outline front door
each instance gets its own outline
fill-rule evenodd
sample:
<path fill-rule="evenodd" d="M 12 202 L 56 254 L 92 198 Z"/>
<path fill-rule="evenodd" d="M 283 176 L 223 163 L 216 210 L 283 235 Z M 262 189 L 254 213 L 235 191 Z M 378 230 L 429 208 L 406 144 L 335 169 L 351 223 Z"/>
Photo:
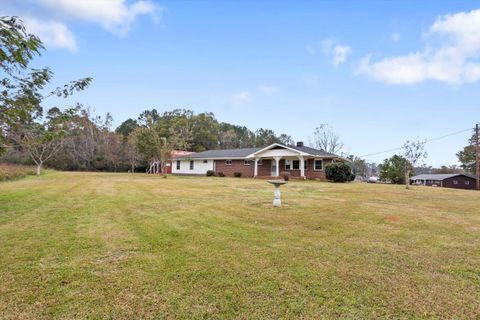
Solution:
<path fill-rule="evenodd" d="M 271 175 L 269 175 L 273 177 L 276 176 L 276 162 L 275 160 L 271 160 Z"/>

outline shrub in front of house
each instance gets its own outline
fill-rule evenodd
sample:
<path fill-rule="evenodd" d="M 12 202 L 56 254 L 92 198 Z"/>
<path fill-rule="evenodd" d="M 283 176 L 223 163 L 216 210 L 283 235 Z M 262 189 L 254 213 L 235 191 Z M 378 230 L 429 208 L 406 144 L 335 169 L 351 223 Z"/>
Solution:
<path fill-rule="evenodd" d="M 214 171 L 212 170 L 207 170 L 206 175 L 207 176 L 214 176 Z"/>
<path fill-rule="evenodd" d="M 225 177 L 225 174 L 222 172 L 218 172 L 218 176 L 221 177 Z"/>
<path fill-rule="evenodd" d="M 234 172 L 234 177 L 240 178 L 242 175 L 242 173 L 240 172 Z"/>
<path fill-rule="evenodd" d="M 326 166 L 325 171 L 326 176 L 327 180 L 335 182 L 346 182 L 353 181 L 355 177 L 355 176 L 352 172 L 351 168 L 348 164 L 342 163 L 334 163 Z"/>
<path fill-rule="evenodd" d="M 284 171 L 280 173 L 280 176 L 284 178 L 283 179 L 286 181 L 289 181 L 290 177 L 290 172 L 289 172 Z"/>

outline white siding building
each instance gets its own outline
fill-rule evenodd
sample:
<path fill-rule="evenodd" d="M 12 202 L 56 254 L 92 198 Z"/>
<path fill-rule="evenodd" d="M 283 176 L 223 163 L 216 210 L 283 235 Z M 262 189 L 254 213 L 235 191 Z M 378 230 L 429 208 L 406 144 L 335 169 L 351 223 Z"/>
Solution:
<path fill-rule="evenodd" d="M 207 170 L 214 170 L 214 160 L 198 160 L 193 159 L 189 160 L 172 160 L 172 174 L 199 175 L 206 175 Z"/>

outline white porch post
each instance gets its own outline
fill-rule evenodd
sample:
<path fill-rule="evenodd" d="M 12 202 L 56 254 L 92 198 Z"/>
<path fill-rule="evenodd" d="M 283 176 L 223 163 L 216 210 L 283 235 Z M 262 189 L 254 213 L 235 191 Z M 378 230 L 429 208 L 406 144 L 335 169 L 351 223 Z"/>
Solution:
<path fill-rule="evenodd" d="M 255 158 L 254 163 L 254 177 L 257 177 L 258 173 L 258 158 Z"/>
<path fill-rule="evenodd" d="M 300 176 L 305 179 L 305 174 L 304 161 L 304 157 L 302 156 L 297 157 L 299 158 L 300 166 Z"/>
<path fill-rule="evenodd" d="M 276 177 L 280 176 L 279 171 L 279 162 L 281 158 L 282 157 L 274 157 L 274 159 L 276 162 Z"/>

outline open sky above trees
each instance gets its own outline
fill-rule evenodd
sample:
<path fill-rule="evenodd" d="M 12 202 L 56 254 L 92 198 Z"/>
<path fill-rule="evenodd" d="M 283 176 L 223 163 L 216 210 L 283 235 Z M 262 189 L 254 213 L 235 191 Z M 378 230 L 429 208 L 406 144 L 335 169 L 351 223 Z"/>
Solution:
<path fill-rule="evenodd" d="M 308 2 L 267 2 L 260 3 L 232 2 L 113 1 L 103 7 L 96 2 L 7 0 L 0 5 L 0 15 L 20 15 L 25 21 L 30 32 L 37 34 L 45 43 L 47 50 L 33 63 L 39 67 L 47 66 L 55 70 L 55 83 L 62 84 L 74 79 L 90 76 L 94 79 L 89 89 L 59 103 L 54 100 L 46 102 L 46 107 L 67 107 L 79 102 L 101 115 L 111 112 L 116 127 L 129 117 L 134 119 L 144 110 L 155 108 L 160 112 L 182 107 L 198 112 L 213 112 L 218 121 L 245 126 L 252 130 L 269 128 L 307 142 L 319 124 L 328 123 L 340 134 L 347 154 L 363 155 L 402 146 L 405 140 L 433 138 L 471 127 L 480 120 L 474 116 L 479 109 L 480 93 L 478 89 L 479 68 L 475 63 L 480 53 L 480 14 L 478 3 L 470 1 L 404 1 L 396 3 L 347 1 L 339 4 Z M 465 146 L 471 131 L 426 144 L 427 163 L 436 166 L 447 165 L 457 161 L 456 153 Z M 395 152 L 367 157 L 378 163 Z M 444 54 L 452 48 L 456 55 Z M 407 68 L 408 72 L 398 72 L 401 67 Z"/>

